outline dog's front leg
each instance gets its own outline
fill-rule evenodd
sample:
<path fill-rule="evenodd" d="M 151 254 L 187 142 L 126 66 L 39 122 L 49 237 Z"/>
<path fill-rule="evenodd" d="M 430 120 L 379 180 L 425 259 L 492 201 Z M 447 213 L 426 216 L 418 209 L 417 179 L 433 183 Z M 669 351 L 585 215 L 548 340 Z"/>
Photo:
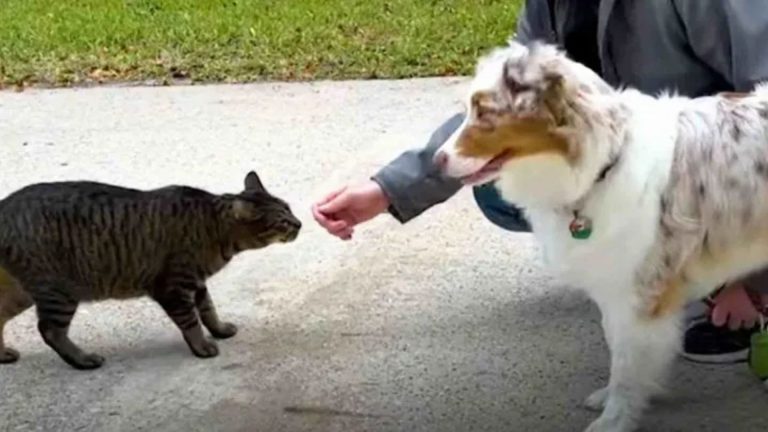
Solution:
<path fill-rule="evenodd" d="M 679 340 L 678 315 L 671 314 L 651 318 L 643 314 L 634 307 L 632 299 L 616 299 L 600 304 L 605 334 L 611 353 L 611 372 L 608 386 L 594 393 L 587 400 L 587 405 L 596 408 L 604 406 L 601 416 L 587 428 L 587 432 L 630 432 L 636 429 L 651 396 L 659 390 L 661 382 L 677 351 Z"/>

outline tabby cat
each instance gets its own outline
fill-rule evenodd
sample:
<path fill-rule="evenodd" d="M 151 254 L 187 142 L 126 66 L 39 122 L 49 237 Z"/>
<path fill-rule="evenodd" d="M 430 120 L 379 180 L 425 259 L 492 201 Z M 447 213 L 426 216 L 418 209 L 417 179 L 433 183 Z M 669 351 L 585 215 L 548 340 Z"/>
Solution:
<path fill-rule="evenodd" d="M 199 357 L 206 358 L 218 355 L 217 345 L 204 336 L 199 320 L 214 338 L 229 338 L 238 331 L 234 325 L 220 320 L 206 286 L 206 279 L 222 269 L 234 255 L 244 250 L 261 248 L 277 242 L 291 242 L 298 236 L 301 225 L 286 203 L 266 190 L 254 171 L 245 176 L 245 190 L 238 194 L 215 195 L 195 188 L 179 186 L 143 191 L 92 182 L 65 182 L 36 184 L 23 188 L 0 201 L 0 364 L 18 361 L 19 353 L 3 344 L 3 327 L 8 321 L 34 304 L 37 311 L 39 331 L 44 341 L 66 362 L 77 369 L 95 369 L 102 365 L 104 357 L 81 350 L 68 336 L 69 325 L 80 302 L 150 296 L 159 304 L 178 327 L 192 352 Z"/>

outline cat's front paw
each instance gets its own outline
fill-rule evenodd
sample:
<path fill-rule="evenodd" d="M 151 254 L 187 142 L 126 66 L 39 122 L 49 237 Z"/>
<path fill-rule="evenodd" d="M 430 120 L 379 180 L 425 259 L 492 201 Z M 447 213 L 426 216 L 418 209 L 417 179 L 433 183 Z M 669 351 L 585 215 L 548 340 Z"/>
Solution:
<path fill-rule="evenodd" d="M 190 348 L 194 355 L 200 358 L 208 358 L 215 357 L 219 354 L 219 350 L 217 345 L 215 342 L 208 340 L 203 340 L 196 344 L 190 344 Z"/>
<path fill-rule="evenodd" d="M 0 351 L 0 364 L 7 364 L 17 362 L 20 356 L 19 352 L 11 348 L 6 347 Z"/>
<path fill-rule="evenodd" d="M 220 324 L 217 328 L 209 329 L 210 332 L 213 337 L 219 339 L 225 339 L 230 338 L 236 335 L 238 330 L 237 326 L 231 323 L 225 322 Z"/>
<path fill-rule="evenodd" d="M 96 369 L 102 366 L 105 361 L 105 358 L 97 354 L 85 354 L 79 357 L 73 358 L 68 363 L 75 368 L 81 370 L 91 370 Z"/>

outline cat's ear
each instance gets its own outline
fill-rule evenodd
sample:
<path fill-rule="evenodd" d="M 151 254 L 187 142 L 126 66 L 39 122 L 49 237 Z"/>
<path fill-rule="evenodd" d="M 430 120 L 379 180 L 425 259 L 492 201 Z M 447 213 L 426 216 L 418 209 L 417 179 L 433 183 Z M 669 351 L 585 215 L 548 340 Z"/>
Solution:
<path fill-rule="evenodd" d="M 266 190 L 258 176 L 255 171 L 250 171 L 246 176 L 244 181 L 245 191 L 264 191 Z"/>
<path fill-rule="evenodd" d="M 254 203 L 240 198 L 234 198 L 232 202 L 232 212 L 236 220 L 244 221 L 257 219 L 259 214 L 257 207 Z"/>

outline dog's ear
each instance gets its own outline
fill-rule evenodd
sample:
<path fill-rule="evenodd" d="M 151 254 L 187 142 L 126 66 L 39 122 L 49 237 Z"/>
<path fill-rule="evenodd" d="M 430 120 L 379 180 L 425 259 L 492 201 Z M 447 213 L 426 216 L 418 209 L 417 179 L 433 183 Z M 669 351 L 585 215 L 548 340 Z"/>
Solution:
<path fill-rule="evenodd" d="M 547 90 L 555 93 L 560 94 L 564 91 L 564 77 L 560 72 L 552 70 L 547 70 L 544 74 L 544 79 Z"/>
<path fill-rule="evenodd" d="M 554 120 L 557 126 L 563 126 L 567 124 L 566 119 L 567 97 L 568 97 L 565 86 L 565 79 L 561 73 L 553 70 L 546 70 L 543 77 L 545 85 L 542 97 L 543 104 Z"/>
<path fill-rule="evenodd" d="M 528 85 L 521 82 L 519 77 L 521 74 L 519 68 L 512 64 L 510 60 L 504 61 L 502 76 L 505 90 L 512 96 L 531 89 Z"/>

